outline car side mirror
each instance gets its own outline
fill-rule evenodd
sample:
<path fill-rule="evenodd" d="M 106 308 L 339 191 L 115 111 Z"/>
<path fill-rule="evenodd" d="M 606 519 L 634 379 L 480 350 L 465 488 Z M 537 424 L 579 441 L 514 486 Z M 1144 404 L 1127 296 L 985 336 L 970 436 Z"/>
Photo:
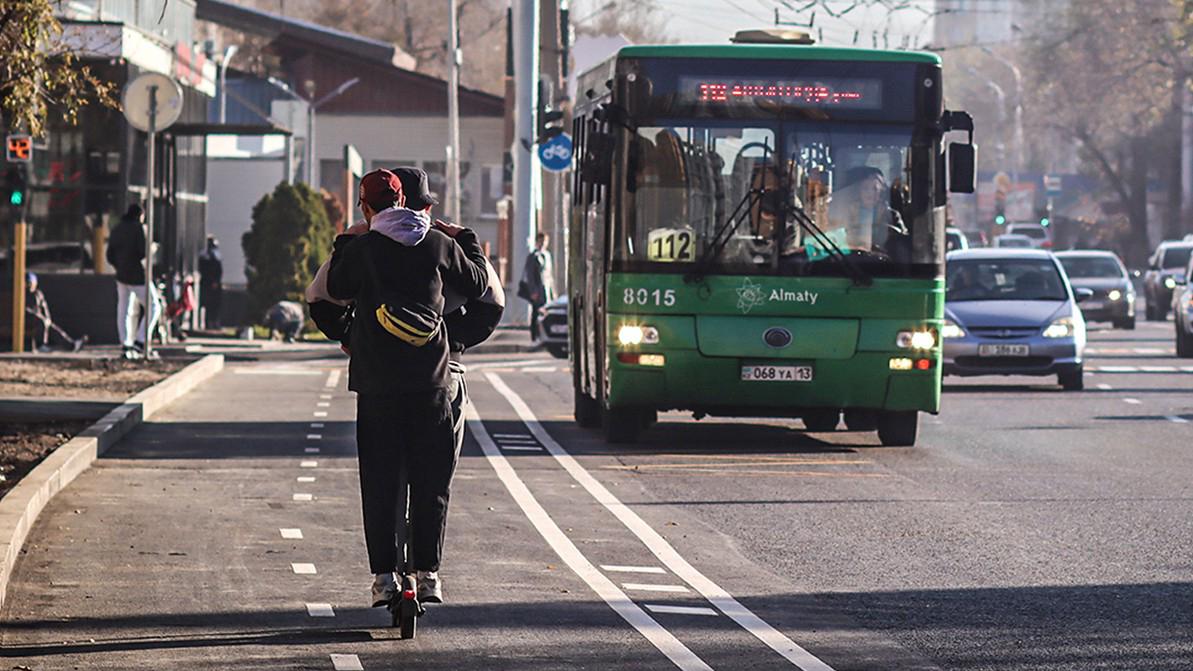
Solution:
<path fill-rule="evenodd" d="M 1091 289 L 1085 288 L 1078 288 L 1074 290 L 1075 299 L 1077 303 L 1083 302 L 1093 297 L 1094 293 Z"/>

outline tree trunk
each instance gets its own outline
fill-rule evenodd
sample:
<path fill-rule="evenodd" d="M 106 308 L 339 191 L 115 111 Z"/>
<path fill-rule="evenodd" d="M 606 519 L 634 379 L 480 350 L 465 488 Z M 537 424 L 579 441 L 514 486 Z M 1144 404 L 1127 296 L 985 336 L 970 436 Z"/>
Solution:
<path fill-rule="evenodd" d="M 1130 142 L 1130 168 L 1128 176 L 1128 189 L 1130 198 L 1125 202 L 1131 234 L 1127 249 L 1129 263 L 1137 266 L 1144 264 L 1151 250 L 1148 233 L 1147 182 L 1149 164 L 1148 159 L 1149 152 L 1146 138 L 1135 137 Z"/>

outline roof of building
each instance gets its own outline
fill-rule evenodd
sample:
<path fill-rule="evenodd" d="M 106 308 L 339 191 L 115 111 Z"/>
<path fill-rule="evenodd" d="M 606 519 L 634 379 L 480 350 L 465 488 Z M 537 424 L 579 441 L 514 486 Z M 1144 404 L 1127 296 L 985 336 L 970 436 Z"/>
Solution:
<path fill-rule="evenodd" d="M 412 70 L 416 63 L 414 58 L 393 44 L 301 20 L 240 5 L 223 0 L 196 0 L 196 19 L 213 22 L 233 29 L 274 39 L 286 37 L 299 40 L 315 46 L 351 54 L 358 58 Z"/>

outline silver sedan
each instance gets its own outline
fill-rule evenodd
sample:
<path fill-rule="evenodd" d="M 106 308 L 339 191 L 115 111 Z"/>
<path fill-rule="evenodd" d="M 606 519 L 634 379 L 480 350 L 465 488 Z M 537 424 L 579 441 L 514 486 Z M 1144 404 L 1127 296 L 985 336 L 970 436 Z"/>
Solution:
<path fill-rule="evenodd" d="M 944 344 L 943 372 L 947 375 L 1012 375 L 1055 376 L 1066 391 L 1083 389 L 1083 358 L 1086 341 L 1086 326 L 1077 302 L 1091 295 L 1088 290 L 1074 291 L 1055 256 L 1044 250 L 973 249 L 947 254 L 946 320 L 941 334 Z"/>

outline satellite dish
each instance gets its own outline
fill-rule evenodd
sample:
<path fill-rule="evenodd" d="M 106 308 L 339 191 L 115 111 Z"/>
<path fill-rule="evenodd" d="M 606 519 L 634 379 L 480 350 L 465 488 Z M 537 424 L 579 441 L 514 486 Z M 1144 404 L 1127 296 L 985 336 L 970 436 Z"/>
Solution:
<path fill-rule="evenodd" d="M 151 72 L 140 75 L 126 86 L 122 98 L 123 112 L 130 125 L 139 130 L 149 132 L 150 126 L 151 94 L 156 97 L 156 114 L 154 130 L 159 131 L 172 125 L 180 118 L 183 105 L 183 92 L 178 83 L 168 76 L 158 73 Z"/>

